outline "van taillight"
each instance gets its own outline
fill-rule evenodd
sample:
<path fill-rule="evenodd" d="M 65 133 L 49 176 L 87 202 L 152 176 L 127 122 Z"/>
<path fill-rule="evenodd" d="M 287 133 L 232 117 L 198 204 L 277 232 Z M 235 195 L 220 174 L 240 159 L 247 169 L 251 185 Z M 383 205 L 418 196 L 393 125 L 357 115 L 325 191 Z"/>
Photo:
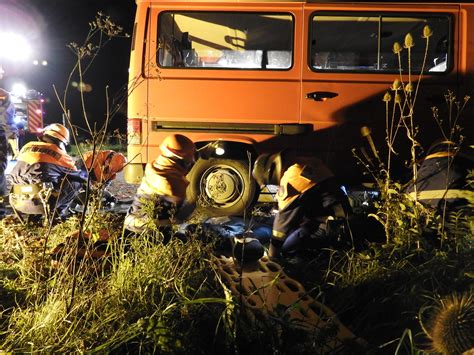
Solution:
<path fill-rule="evenodd" d="M 141 142 L 141 120 L 139 119 L 128 119 L 127 130 L 127 140 L 128 144 L 140 144 Z"/>

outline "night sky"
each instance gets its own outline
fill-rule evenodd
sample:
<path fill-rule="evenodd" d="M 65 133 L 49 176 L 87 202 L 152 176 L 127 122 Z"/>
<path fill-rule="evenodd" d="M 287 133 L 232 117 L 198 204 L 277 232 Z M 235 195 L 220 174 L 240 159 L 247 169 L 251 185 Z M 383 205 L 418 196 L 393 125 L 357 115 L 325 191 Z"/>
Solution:
<path fill-rule="evenodd" d="M 33 53 L 29 61 L 13 63 L 3 60 L 2 64 L 5 70 L 5 76 L 0 82 L 0 86 L 10 90 L 13 83 L 19 81 L 24 83 L 30 88 L 40 91 L 46 97 L 45 114 L 45 123 L 61 122 L 61 109 L 53 90 L 54 84 L 62 96 L 69 75 L 75 63 L 75 56 L 67 46 L 71 42 L 82 44 L 89 30 L 89 22 L 94 19 L 98 11 L 110 16 L 113 22 L 123 27 L 125 32 L 131 35 L 135 10 L 135 0 L 0 0 L 0 31 L 16 32 L 22 34 L 33 47 Z M 106 110 L 105 99 L 105 87 L 109 86 L 109 95 L 114 111 L 117 104 L 122 101 L 126 94 L 127 73 L 131 38 L 114 38 L 100 51 L 84 78 L 84 82 L 91 85 L 92 91 L 85 93 L 87 111 L 92 122 L 96 121 L 98 126 L 103 122 Z M 68 104 L 75 124 L 83 126 L 78 99 L 79 95 L 77 88 L 69 86 L 70 100 Z M 126 106 L 124 105 L 111 120 L 111 129 L 119 128 L 124 131 L 126 124 Z M 32 65 L 32 59 L 47 60 L 48 66 Z M 72 81 L 78 81 L 76 75 Z"/>

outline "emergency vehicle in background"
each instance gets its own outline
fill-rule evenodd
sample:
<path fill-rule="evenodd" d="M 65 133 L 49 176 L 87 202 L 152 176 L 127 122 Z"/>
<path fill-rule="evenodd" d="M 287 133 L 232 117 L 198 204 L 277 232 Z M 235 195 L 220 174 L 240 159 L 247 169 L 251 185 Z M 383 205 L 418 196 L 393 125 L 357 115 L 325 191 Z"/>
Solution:
<path fill-rule="evenodd" d="M 36 135 L 43 129 L 43 106 L 44 100 L 41 93 L 35 90 L 28 90 L 26 94 L 22 96 L 16 96 L 12 95 L 11 98 L 13 104 L 15 108 L 14 125 L 17 130 L 15 136 L 8 139 L 10 152 L 12 158 L 16 156 L 27 138 L 28 137 Z"/>
<path fill-rule="evenodd" d="M 199 148 L 212 147 L 208 159 L 200 159 L 189 174 L 188 197 L 198 199 L 214 214 L 240 214 L 257 198 L 258 188 L 250 173 L 252 164 L 259 153 L 271 153 L 287 147 L 316 154 L 347 184 L 361 182 L 362 171 L 357 166 L 351 150 L 364 144 L 360 131 L 365 125 L 371 128 L 376 145 L 383 146 L 385 138 L 385 105 L 381 100 L 399 74 L 399 60 L 392 50 L 394 42 L 403 43 L 407 32 L 413 36 L 416 45 L 411 49 L 411 78 L 417 78 L 423 66 L 423 81 L 416 99 L 415 116 L 421 126 L 419 137 L 423 144 L 428 144 L 439 135 L 432 117 L 431 106 L 444 104 L 444 96 L 449 89 L 460 98 L 474 91 L 474 4 L 460 3 L 397 2 L 251 1 L 136 0 L 137 7 L 130 59 L 128 110 L 128 158 L 130 162 L 125 171 L 126 181 L 136 183 L 140 181 L 144 164 L 157 157 L 162 139 L 172 133 L 180 133 L 192 139 Z M 408 82 L 406 49 L 402 53 L 403 81 Z M 432 31 L 425 57 L 426 41 L 422 36 L 426 24 Z M 473 109 L 471 104 L 464 113 L 472 119 Z"/>

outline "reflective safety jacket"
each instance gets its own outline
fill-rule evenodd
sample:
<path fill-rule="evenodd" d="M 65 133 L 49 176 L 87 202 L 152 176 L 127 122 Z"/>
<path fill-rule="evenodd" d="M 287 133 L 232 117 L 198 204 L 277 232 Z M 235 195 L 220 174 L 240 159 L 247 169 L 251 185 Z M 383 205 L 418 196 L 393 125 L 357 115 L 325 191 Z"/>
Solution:
<path fill-rule="evenodd" d="M 334 176 L 332 172 L 327 168 L 321 160 L 315 157 L 292 157 L 285 165 L 289 166 L 283 173 L 276 198 L 278 203 L 278 208 L 282 210 L 303 193 L 322 181 Z"/>
<path fill-rule="evenodd" d="M 446 206 L 451 209 L 456 209 L 467 206 L 470 203 L 474 203 L 474 191 L 468 185 L 466 179 L 469 170 L 474 169 L 474 151 L 472 147 L 465 148 L 460 151 L 456 151 L 452 144 L 440 144 L 438 150 L 427 155 L 419 168 L 415 191 L 414 186 L 410 185 L 407 189 L 407 191 L 413 199 L 416 195 L 417 200 L 426 205 L 436 208 L 444 208 L 444 201 L 446 201 Z"/>
<path fill-rule="evenodd" d="M 181 166 L 171 159 L 160 155 L 156 160 L 146 165 L 145 173 L 137 192 L 138 195 L 158 195 L 170 202 L 178 204 L 184 200 L 186 195 L 186 189 L 190 182 L 186 178 L 186 171 Z"/>
<path fill-rule="evenodd" d="M 73 181 L 87 182 L 86 173 L 77 169 L 73 160 L 69 155 L 54 144 L 43 142 L 29 142 L 21 150 L 18 156 L 16 164 L 12 170 L 11 174 L 12 180 L 14 184 L 33 184 L 49 182 L 52 183 L 55 189 L 59 189 L 62 181 L 66 176 L 68 180 Z"/>
<path fill-rule="evenodd" d="M 133 202 L 125 219 L 125 228 L 131 231 L 139 233 L 152 224 L 156 226 L 170 225 L 174 221 L 178 222 L 186 217 L 183 213 L 186 208 L 184 202 L 186 195 L 186 189 L 190 182 L 186 178 L 186 170 L 175 161 L 169 158 L 160 155 L 154 162 L 148 163 L 145 169 L 145 173 Z M 180 213 L 184 218 L 180 218 Z"/>
<path fill-rule="evenodd" d="M 93 183 L 100 184 L 109 183 L 116 178 L 117 173 L 122 171 L 127 161 L 124 155 L 111 150 L 104 150 L 100 151 L 88 151 L 83 154 L 83 166 L 91 172 L 91 180 Z"/>
<path fill-rule="evenodd" d="M 319 225 L 318 217 L 326 217 L 330 216 L 345 217 L 346 213 L 350 208 L 347 198 L 338 184 L 333 174 L 327 166 L 319 159 L 315 157 L 302 157 L 295 156 L 291 157 L 285 157 L 287 161 L 283 161 L 284 167 L 290 165 L 284 172 L 281 178 L 278 192 L 276 197 L 278 204 L 278 213 L 275 217 L 273 225 L 272 238 L 272 243 L 276 245 L 280 245 L 290 233 L 303 225 L 311 225 L 309 228 Z"/>

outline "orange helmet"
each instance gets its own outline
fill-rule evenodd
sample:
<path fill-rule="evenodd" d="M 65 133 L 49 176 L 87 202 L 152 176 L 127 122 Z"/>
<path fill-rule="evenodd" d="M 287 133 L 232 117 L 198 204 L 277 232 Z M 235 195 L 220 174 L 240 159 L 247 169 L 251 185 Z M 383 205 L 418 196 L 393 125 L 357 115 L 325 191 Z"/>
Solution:
<path fill-rule="evenodd" d="M 47 126 L 43 128 L 43 135 L 49 136 L 58 139 L 58 140 L 66 145 L 68 145 L 70 140 L 70 135 L 69 131 L 64 125 L 56 123 Z"/>
<path fill-rule="evenodd" d="M 167 157 L 172 158 L 174 157 L 185 161 L 188 163 L 193 163 L 195 160 L 196 148 L 194 144 L 190 139 L 183 135 L 177 134 L 173 134 L 166 137 L 162 142 L 160 146 L 161 151 L 163 156 Z"/>
<path fill-rule="evenodd" d="M 101 183 L 107 182 L 115 179 L 117 173 L 123 169 L 127 162 L 127 160 L 123 154 L 110 150 L 108 150 L 95 152 L 91 151 L 84 153 L 84 163 L 87 169 L 91 169 L 92 175 L 92 179 L 94 182 Z"/>
<path fill-rule="evenodd" d="M 255 162 L 253 167 L 252 174 L 254 178 L 260 186 L 269 184 L 273 184 L 278 185 L 282 174 L 283 165 L 282 156 L 282 151 L 274 154 L 263 154 L 258 157 Z"/>

